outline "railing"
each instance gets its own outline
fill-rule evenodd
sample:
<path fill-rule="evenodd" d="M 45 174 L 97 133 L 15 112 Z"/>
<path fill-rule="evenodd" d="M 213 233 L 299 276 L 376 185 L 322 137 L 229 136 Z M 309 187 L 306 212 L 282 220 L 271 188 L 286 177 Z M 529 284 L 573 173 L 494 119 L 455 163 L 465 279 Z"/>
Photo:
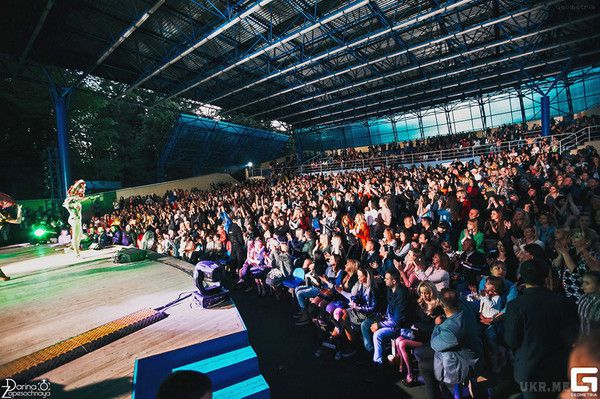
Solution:
<path fill-rule="evenodd" d="M 323 154 L 322 152 L 318 152 L 318 153 L 307 159 L 302 162 L 297 168 L 299 173 L 302 174 L 305 167 L 314 163 L 322 163 L 328 161 L 323 158 Z M 285 169 L 296 169 L 296 167 L 289 167 Z"/>
<path fill-rule="evenodd" d="M 307 174 L 340 171 L 406 165 L 429 162 L 436 162 L 470 158 L 471 159 L 484 155 L 505 151 L 510 151 L 514 148 L 521 148 L 527 144 L 540 143 L 544 141 L 553 140 L 557 141 L 561 152 L 574 148 L 585 142 L 590 141 L 600 133 L 599 125 L 584 128 L 579 131 L 548 136 L 530 136 L 526 138 L 498 143 L 492 143 L 475 146 L 445 149 L 433 151 L 394 155 L 383 157 L 337 161 L 325 163 L 303 165 L 296 171 Z"/>
<path fill-rule="evenodd" d="M 270 176 L 273 172 L 274 171 L 270 168 L 254 167 L 248 169 L 248 177 L 251 178 L 266 177 Z"/>
<path fill-rule="evenodd" d="M 582 129 L 576 132 L 573 132 L 567 135 L 559 141 L 560 152 L 568 151 L 572 149 L 576 148 L 580 145 L 594 140 L 600 139 L 600 125 L 594 125 Z"/>

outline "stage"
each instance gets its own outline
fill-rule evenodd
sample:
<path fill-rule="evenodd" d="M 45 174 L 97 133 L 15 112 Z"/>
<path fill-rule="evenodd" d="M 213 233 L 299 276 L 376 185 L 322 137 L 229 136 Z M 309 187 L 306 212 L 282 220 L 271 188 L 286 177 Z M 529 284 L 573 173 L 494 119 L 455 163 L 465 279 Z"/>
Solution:
<path fill-rule="evenodd" d="M 49 245 L 0 247 L 0 267 L 12 280 L 0 283 L 0 366 L 7 363 L 142 309 L 162 307 L 194 289 L 190 273 L 194 266 L 179 260 L 152 254 L 146 260 L 116 265 L 110 260 L 118 248 L 83 251 L 79 259 L 72 253 L 64 253 L 61 247 Z M 234 305 L 207 310 L 194 306 L 190 297 L 164 310 L 168 317 L 54 369 L 40 376 L 35 380 L 48 379 L 53 397 L 131 398 L 135 360 L 185 347 L 246 330 Z"/>

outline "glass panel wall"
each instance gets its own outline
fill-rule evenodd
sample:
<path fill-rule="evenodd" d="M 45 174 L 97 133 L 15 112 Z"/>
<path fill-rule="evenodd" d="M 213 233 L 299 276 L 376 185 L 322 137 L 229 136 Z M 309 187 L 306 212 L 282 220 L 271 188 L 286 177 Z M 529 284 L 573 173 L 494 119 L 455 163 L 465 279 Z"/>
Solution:
<path fill-rule="evenodd" d="M 390 117 L 363 122 L 352 123 L 341 126 L 305 129 L 297 132 L 301 147 L 305 150 L 317 150 L 364 146 L 389 143 L 394 141 L 394 132 Z M 450 104 L 450 128 L 448 125 L 444 109 L 440 107 L 421 110 L 424 137 L 430 137 L 448 134 L 450 130 L 455 133 L 483 130 L 483 122 L 479 105 L 475 98 Z M 573 112 L 577 113 L 600 105 L 600 68 L 589 67 L 571 72 L 569 76 Z M 484 108 L 487 127 L 496 127 L 504 125 L 523 122 L 517 89 L 484 97 Z M 566 88 L 562 82 L 554 83 L 554 79 L 538 82 L 538 86 L 550 96 L 550 111 L 552 117 L 563 116 L 569 113 Z M 392 116 L 396 122 L 396 134 L 399 141 L 421 139 L 418 118 L 414 112 Z M 528 86 L 522 86 L 521 90 L 523 97 L 523 105 L 526 121 L 539 120 L 541 116 L 540 103 L 542 94 Z"/>

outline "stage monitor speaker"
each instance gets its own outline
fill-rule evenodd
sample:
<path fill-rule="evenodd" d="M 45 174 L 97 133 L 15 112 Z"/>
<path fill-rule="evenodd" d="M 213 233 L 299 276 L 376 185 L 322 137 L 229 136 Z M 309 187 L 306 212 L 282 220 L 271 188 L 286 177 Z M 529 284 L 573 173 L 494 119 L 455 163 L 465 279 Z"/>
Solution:
<path fill-rule="evenodd" d="M 114 254 L 113 259 L 113 263 L 127 263 L 141 261 L 146 259 L 147 255 L 146 251 L 135 248 L 122 248 Z"/>

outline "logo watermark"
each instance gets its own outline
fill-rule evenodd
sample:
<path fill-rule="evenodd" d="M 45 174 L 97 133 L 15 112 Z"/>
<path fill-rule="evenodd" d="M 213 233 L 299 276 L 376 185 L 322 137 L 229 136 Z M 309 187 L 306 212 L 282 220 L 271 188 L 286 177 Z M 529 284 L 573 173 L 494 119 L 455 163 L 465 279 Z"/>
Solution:
<path fill-rule="evenodd" d="M 598 367 L 573 367 L 570 372 L 570 381 L 540 382 L 534 382 L 528 381 L 519 383 L 522 392 L 543 393 L 559 393 L 563 392 L 563 395 L 569 395 L 574 398 L 598 398 Z"/>
<path fill-rule="evenodd" d="M 571 387 L 571 395 L 574 397 L 597 397 L 598 389 L 598 376 L 597 378 L 598 368 L 594 367 L 575 367 L 571 369 L 570 377 Z"/>
<path fill-rule="evenodd" d="M 7 399 L 25 397 L 46 398 L 51 396 L 51 387 L 49 382 L 45 379 L 38 382 L 32 382 L 25 384 L 18 384 L 14 379 L 6 378 L 0 387 L 0 399 Z"/>
<path fill-rule="evenodd" d="M 519 384 L 522 392 L 543 393 L 559 393 L 570 387 L 569 382 L 554 382 L 550 383 L 546 382 L 531 382 L 520 382 Z"/>

